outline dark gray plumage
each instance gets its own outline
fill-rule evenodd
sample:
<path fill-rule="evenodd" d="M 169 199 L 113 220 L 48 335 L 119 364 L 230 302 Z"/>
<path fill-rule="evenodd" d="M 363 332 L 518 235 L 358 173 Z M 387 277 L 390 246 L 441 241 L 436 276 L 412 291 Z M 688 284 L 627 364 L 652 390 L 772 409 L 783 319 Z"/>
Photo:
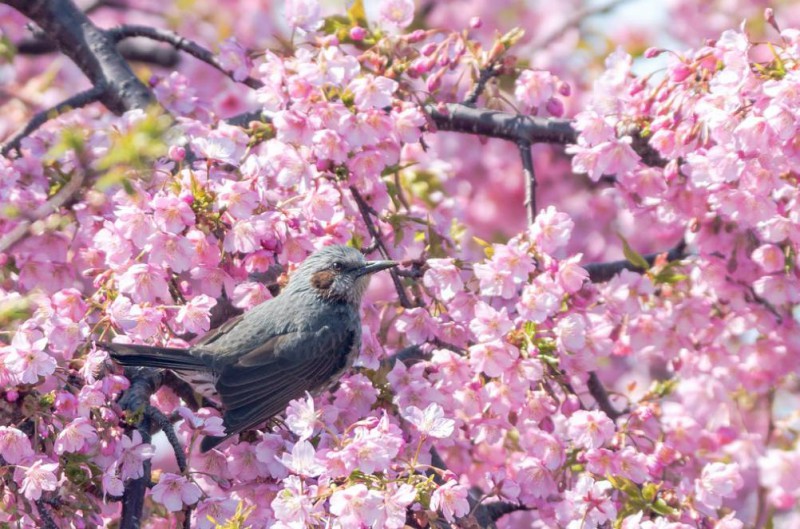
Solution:
<path fill-rule="evenodd" d="M 218 398 L 224 409 L 225 437 L 205 437 L 201 444 L 202 452 L 208 451 L 235 434 L 257 426 L 283 411 L 291 400 L 302 397 L 307 391 L 316 394 L 330 387 L 352 365 L 361 343 L 360 304 L 372 273 L 398 265 L 392 261 L 367 262 L 359 251 L 345 246 L 330 246 L 317 251 L 302 263 L 280 295 L 257 306 L 211 332 L 188 349 L 181 349 L 128 344 L 102 343 L 116 361 L 125 366 L 146 366 L 170 369 L 205 395 Z"/>

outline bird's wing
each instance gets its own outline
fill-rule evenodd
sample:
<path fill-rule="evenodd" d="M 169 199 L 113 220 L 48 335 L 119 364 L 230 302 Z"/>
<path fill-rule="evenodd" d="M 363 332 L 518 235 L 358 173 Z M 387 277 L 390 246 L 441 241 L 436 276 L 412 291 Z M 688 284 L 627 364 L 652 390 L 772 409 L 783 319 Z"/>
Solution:
<path fill-rule="evenodd" d="M 221 337 L 229 332 L 241 322 L 244 317 L 244 313 L 227 320 L 221 325 L 211 330 L 193 343 L 193 347 L 204 346 L 211 344 Z"/>
<path fill-rule="evenodd" d="M 317 389 L 346 367 L 347 355 L 355 345 L 357 337 L 355 332 L 325 326 L 318 331 L 294 332 L 280 335 L 270 339 L 266 343 L 241 357 L 234 363 L 223 368 L 215 385 L 225 408 L 226 437 L 249 429 L 284 411 L 289 402 Z"/>

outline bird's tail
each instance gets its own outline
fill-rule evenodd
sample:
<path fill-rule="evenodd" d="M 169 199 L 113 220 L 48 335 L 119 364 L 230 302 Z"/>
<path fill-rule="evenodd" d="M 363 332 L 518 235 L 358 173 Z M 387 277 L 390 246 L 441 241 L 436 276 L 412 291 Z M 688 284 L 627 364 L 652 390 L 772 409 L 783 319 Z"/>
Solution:
<path fill-rule="evenodd" d="M 109 351 L 115 361 L 124 366 L 156 367 L 176 370 L 206 368 L 202 360 L 193 356 L 187 349 L 148 346 L 144 345 L 101 342 L 97 342 L 98 346 Z"/>

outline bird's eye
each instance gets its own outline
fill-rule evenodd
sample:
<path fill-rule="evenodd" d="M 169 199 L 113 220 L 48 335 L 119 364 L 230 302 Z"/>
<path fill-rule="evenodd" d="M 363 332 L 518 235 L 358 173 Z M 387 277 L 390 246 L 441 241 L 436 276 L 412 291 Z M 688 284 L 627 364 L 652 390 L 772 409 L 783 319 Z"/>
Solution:
<path fill-rule="evenodd" d="M 340 262 L 334 262 L 331 266 L 331 268 L 335 271 L 341 271 L 343 268 L 343 264 Z"/>

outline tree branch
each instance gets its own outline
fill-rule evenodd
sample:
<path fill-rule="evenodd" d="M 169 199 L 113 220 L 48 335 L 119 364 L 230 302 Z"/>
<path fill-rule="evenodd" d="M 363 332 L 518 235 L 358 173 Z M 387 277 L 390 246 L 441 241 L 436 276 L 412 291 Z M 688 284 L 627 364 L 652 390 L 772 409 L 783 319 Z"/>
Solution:
<path fill-rule="evenodd" d="M 373 223 L 371 209 L 354 185 L 349 187 L 352 194 L 364 221 L 368 231 L 381 254 L 384 259 L 392 259 L 383 241 L 382 236 L 377 226 Z M 397 273 L 393 267 L 389 271 L 401 304 L 405 308 L 413 308 L 414 306 L 410 301 Z"/>
<path fill-rule="evenodd" d="M 488 81 L 499 74 L 500 68 L 496 61 L 492 61 L 487 65 L 480 69 L 479 78 L 466 97 L 463 104 L 467 106 L 474 107 L 476 104 L 478 99 L 485 89 Z"/>
<path fill-rule="evenodd" d="M 180 61 L 180 55 L 174 48 L 147 41 L 139 42 L 121 42 L 116 46 L 119 53 L 128 61 L 147 63 L 169 68 L 177 66 Z M 48 39 L 26 39 L 16 44 L 17 52 L 23 55 L 42 55 L 57 52 L 58 48 L 55 43 Z"/>
<path fill-rule="evenodd" d="M 111 111 L 117 114 L 133 109 L 142 109 L 154 103 L 155 99 L 150 91 L 135 75 L 127 62 L 115 48 L 115 43 L 106 32 L 95 26 L 81 10 L 70 0 L 4 0 L 5 3 L 13 7 L 36 23 L 56 44 L 59 50 L 73 60 L 89 79 L 94 87 L 102 92 L 101 101 Z"/>
<path fill-rule="evenodd" d="M 525 177 L 525 200 L 524 204 L 526 209 L 527 217 L 527 225 L 533 225 L 537 211 L 536 200 L 536 189 L 537 185 L 531 151 L 531 144 L 524 141 L 518 141 L 517 145 L 519 149 L 522 161 L 523 173 Z"/>
<path fill-rule="evenodd" d="M 581 266 L 588 271 L 590 281 L 594 283 L 600 283 L 609 281 L 617 274 L 623 270 L 628 270 L 639 273 L 643 273 L 646 271 L 627 260 L 621 260 L 612 262 L 598 263 L 588 263 Z M 687 256 L 685 243 L 682 239 L 676 246 L 667 252 L 667 260 L 671 261 L 683 259 Z M 648 254 L 643 256 L 651 267 L 658 256 L 663 254 L 663 252 L 658 253 Z"/>
<path fill-rule="evenodd" d="M 161 385 L 161 371 L 153 368 L 126 368 L 125 373 L 132 385 L 124 392 L 119 402 L 123 409 L 136 413 L 146 409 L 149 404 L 150 397 Z M 143 463 L 144 470 L 143 477 L 128 481 L 125 485 L 122 502 L 122 512 L 119 529 L 138 529 L 141 525 L 146 490 L 150 483 L 151 475 L 151 462 L 147 460 Z M 149 414 L 144 413 L 137 427 L 142 437 L 143 442 L 149 443 L 151 439 L 150 431 L 151 421 Z"/>
<path fill-rule="evenodd" d="M 48 507 L 43 499 L 35 500 L 35 504 L 40 515 L 40 517 L 43 523 L 42 527 L 45 529 L 58 529 L 58 526 L 55 522 L 52 516 Z"/>
<path fill-rule="evenodd" d="M 170 44 L 177 49 L 184 51 L 198 59 L 214 67 L 235 81 L 240 82 L 254 89 L 262 88 L 263 82 L 249 76 L 242 80 L 235 79 L 232 73 L 225 68 L 215 54 L 198 44 L 171 31 L 152 27 L 135 25 L 123 25 L 107 31 L 111 39 L 118 41 L 133 37 L 143 37 Z"/>
<path fill-rule="evenodd" d="M 570 29 L 578 26 L 589 17 L 599 14 L 607 13 L 630 0 L 614 0 L 602 5 L 589 5 L 577 11 L 571 16 L 564 20 L 563 23 L 542 38 L 536 41 L 530 48 L 538 51 L 544 49 L 566 33 Z"/>
<path fill-rule="evenodd" d="M 92 103 L 100 101 L 103 96 L 104 90 L 96 86 L 74 95 L 52 107 L 41 111 L 34 115 L 26 125 L 7 140 L 0 149 L 0 154 L 7 156 L 13 150 L 18 150 L 22 140 L 40 127 L 49 120 L 72 110 L 86 106 Z"/>
<path fill-rule="evenodd" d="M 478 135 L 509 140 L 514 142 L 525 141 L 530 144 L 539 143 L 547 143 L 564 144 L 575 143 L 577 139 L 577 133 L 570 120 L 550 118 L 542 118 L 485 109 L 477 109 L 461 104 L 446 104 L 442 110 L 432 105 L 428 105 L 424 108 L 435 124 L 438 130 L 458 132 Z"/>
<path fill-rule="evenodd" d="M 46 202 L 40 206 L 27 218 L 23 220 L 9 232 L 0 239 L 0 253 L 6 252 L 21 240 L 27 234 L 30 227 L 34 222 L 42 219 L 58 210 L 75 196 L 81 188 L 86 176 L 86 171 L 82 170 L 74 171 L 72 178 L 52 197 Z"/>
<path fill-rule="evenodd" d="M 589 372 L 589 378 L 587 382 L 587 385 L 589 392 L 595 400 L 599 408 L 610 418 L 614 421 L 623 414 L 617 411 L 612 404 L 607 391 L 595 372 Z"/>
<path fill-rule="evenodd" d="M 185 453 L 176 434 L 172 424 L 167 416 L 153 406 L 148 404 L 145 408 L 144 414 L 163 431 L 173 449 L 180 472 L 185 473 L 188 467 Z"/>

